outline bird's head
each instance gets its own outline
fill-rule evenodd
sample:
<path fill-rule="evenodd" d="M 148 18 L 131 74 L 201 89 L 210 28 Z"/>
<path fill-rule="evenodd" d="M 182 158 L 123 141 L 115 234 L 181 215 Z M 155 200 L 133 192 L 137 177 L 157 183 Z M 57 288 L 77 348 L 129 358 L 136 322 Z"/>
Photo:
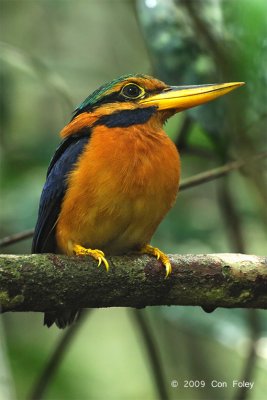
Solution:
<path fill-rule="evenodd" d="M 76 109 L 73 117 L 71 121 L 61 132 L 61 136 L 65 137 L 84 129 L 93 127 L 99 125 L 104 125 L 109 128 L 116 127 L 128 127 L 133 125 L 146 124 L 153 116 L 153 120 L 161 126 L 169 117 L 176 113 L 184 110 L 210 101 L 227 93 L 244 84 L 243 82 L 237 82 L 217 84 L 196 85 L 188 86 L 170 86 L 159 80 L 146 75 L 125 75 L 102 86 L 86 98 Z"/>

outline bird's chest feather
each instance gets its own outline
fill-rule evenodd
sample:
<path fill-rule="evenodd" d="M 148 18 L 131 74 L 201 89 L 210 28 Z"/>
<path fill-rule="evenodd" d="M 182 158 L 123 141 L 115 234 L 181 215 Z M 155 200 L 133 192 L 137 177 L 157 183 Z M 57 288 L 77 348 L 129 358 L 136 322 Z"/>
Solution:
<path fill-rule="evenodd" d="M 76 168 L 70 176 L 67 194 L 63 204 L 58 224 L 58 231 L 64 232 L 69 231 L 67 235 L 72 236 L 72 240 L 91 247 L 100 248 L 111 254 L 118 254 L 149 241 L 159 223 L 175 201 L 179 182 L 179 158 L 176 148 L 162 130 L 156 135 L 151 134 L 145 130 L 145 127 L 129 127 L 122 130 L 118 128 L 108 129 L 98 126 L 98 131 L 94 132 L 89 145 L 81 157 Z"/>

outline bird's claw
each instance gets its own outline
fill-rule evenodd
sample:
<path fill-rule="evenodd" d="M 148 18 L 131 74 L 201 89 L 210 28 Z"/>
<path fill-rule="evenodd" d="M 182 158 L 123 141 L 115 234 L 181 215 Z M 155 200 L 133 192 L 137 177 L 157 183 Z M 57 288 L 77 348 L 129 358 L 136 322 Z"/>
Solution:
<path fill-rule="evenodd" d="M 94 249 L 94 250 L 86 248 L 77 244 L 73 246 L 73 251 L 75 255 L 89 255 L 98 261 L 98 267 L 100 266 L 103 261 L 104 264 L 107 272 L 109 269 L 109 264 L 105 257 L 105 254 L 100 250 Z"/>
<path fill-rule="evenodd" d="M 158 259 L 156 260 L 160 260 L 164 266 L 166 271 L 166 273 L 165 277 L 167 278 L 170 274 L 172 271 L 172 269 L 170 261 L 167 255 L 157 248 L 147 244 L 141 249 L 141 253 L 145 254 L 149 254 L 154 256 Z"/>

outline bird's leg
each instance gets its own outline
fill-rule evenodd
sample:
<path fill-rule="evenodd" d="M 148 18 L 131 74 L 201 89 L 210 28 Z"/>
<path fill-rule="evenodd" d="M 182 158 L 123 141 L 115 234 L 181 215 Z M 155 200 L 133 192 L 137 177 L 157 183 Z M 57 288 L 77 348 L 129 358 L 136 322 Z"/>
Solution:
<path fill-rule="evenodd" d="M 172 269 L 170 261 L 167 255 L 166 255 L 160 250 L 159 249 L 148 244 L 146 244 L 141 248 L 140 253 L 145 254 L 153 255 L 154 256 L 159 260 L 161 261 L 164 266 L 166 270 L 166 278 L 171 273 Z"/>
<path fill-rule="evenodd" d="M 102 262 L 103 262 L 107 271 L 109 270 L 109 264 L 105 257 L 105 254 L 100 250 L 94 249 L 94 250 L 86 248 L 80 245 L 76 244 L 73 247 L 73 251 L 75 255 L 89 255 L 98 261 L 98 267 L 100 266 Z"/>

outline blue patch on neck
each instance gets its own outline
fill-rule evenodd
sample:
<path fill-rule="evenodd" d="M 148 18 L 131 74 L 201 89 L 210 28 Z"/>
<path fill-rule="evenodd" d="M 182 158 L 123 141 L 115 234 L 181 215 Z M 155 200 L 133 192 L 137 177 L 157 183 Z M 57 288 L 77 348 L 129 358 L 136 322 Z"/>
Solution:
<path fill-rule="evenodd" d="M 152 106 L 152 107 L 143 108 L 139 108 L 131 110 L 123 110 L 115 112 L 109 115 L 102 116 L 95 122 L 94 126 L 99 125 L 104 125 L 110 128 L 121 127 L 128 127 L 134 125 L 143 124 L 147 122 L 156 111 L 157 107 Z"/>

